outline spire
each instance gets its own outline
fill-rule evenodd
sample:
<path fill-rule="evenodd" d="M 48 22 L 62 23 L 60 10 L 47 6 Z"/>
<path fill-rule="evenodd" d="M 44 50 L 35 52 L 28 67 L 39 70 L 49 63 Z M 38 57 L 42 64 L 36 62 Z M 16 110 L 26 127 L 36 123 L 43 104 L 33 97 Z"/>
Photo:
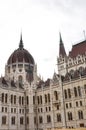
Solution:
<path fill-rule="evenodd" d="M 59 45 L 60 43 L 59 48 L 59 56 L 62 55 L 62 57 L 66 56 L 66 52 L 64 46 L 61 35 L 61 33 L 59 33 L 60 40 L 59 43 L 60 41 Z"/>
<path fill-rule="evenodd" d="M 19 48 L 22 49 L 23 47 L 23 43 L 22 36 L 22 32 L 20 38 Z"/>
<path fill-rule="evenodd" d="M 62 37 L 61 38 L 61 33 L 59 31 L 60 43 L 61 44 L 63 44 Z"/>

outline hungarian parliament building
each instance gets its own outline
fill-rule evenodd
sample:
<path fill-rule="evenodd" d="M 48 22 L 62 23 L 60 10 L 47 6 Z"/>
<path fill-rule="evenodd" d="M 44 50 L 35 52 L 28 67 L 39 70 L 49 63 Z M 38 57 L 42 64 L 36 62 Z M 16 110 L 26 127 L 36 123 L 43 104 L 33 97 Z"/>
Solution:
<path fill-rule="evenodd" d="M 18 49 L 14 50 L 12 54 L 9 57 L 6 63 L 5 68 L 5 73 L 3 77 L 1 75 L 0 82 L 0 130 L 42 130 L 64 128 L 73 128 L 86 127 L 86 40 L 80 42 L 74 45 L 72 45 L 72 47 L 71 51 L 67 54 L 66 53 L 63 40 L 62 39 L 61 34 L 60 32 L 59 39 L 59 54 L 56 60 L 57 62 L 57 66 L 58 70 L 56 74 L 56 72 L 52 75 L 52 79 L 48 78 L 45 82 L 37 74 L 37 65 L 33 57 L 28 51 L 29 50 L 24 49 L 24 43 L 23 45 L 22 35 L 21 35 Z"/>

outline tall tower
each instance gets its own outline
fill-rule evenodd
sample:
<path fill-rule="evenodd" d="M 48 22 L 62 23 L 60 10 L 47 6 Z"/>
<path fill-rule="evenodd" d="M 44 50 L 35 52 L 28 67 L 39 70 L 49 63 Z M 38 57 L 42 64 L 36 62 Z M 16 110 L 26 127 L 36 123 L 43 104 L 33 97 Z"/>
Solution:
<path fill-rule="evenodd" d="M 62 38 L 61 33 L 59 33 L 60 40 L 59 41 L 59 57 L 57 59 L 58 69 L 58 73 L 61 75 L 65 75 L 66 73 L 66 64 L 67 56 L 64 45 Z"/>

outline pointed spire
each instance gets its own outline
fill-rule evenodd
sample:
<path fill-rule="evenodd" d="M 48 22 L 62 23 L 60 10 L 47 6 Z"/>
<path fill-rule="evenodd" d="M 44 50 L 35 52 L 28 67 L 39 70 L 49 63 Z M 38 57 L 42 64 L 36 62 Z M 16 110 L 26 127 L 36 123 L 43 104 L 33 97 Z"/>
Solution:
<path fill-rule="evenodd" d="M 21 33 L 19 46 L 20 49 L 23 49 L 23 42 L 22 37 L 22 33 Z"/>
<path fill-rule="evenodd" d="M 61 44 L 63 44 L 61 33 L 59 31 L 60 43 Z"/>
<path fill-rule="evenodd" d="M 59 33 L 60 40 L 59 43 L 60 41 L 59 45 L 60 43 L 59 48 L 59 56 L 62 55 L 60 56 L 65 57 L 66 56 L 66 52 L 64 46 L 61 35 L 61 33 Z"/>

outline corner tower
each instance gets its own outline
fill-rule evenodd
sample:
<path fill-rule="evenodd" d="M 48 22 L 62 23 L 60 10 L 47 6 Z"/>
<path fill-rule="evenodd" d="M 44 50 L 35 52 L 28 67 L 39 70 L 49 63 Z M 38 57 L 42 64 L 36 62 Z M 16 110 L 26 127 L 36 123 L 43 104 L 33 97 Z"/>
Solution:
<path fill-rule="evenodd" d="M 5 67 L 5 78 L 8 80 L 15 80 L 13 81 L 18 82 L 22 84 L 34 82 L 35 78 L 37 74 L 35 62 L 33 57 L 25 48 L 24 50 L 24 46 L 22 38 L 22 34 L 21 33 L 19 45 L 18 49 L 14 50 L 14 51 L 10 56 L 8 59 L 7 64 Z"/>

